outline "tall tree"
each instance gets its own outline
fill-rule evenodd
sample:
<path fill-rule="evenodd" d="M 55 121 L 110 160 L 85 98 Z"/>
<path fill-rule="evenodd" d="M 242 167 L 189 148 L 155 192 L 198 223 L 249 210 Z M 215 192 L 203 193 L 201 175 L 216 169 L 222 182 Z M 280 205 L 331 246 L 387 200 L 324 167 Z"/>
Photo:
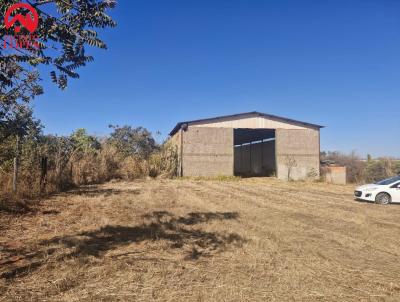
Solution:
<path fill-rule="evenodd" d="M 108 142 L 117 147 L 120 152 L 126 156 L 134 155 L 138 156 L 142 158 L 148 158 L 151 153 L 159 147 L 153 137 L 151 133 L 146 128 L 140 127 L 134 128 L 130 126 L 126 126 L 110 125 L 109 127 L 113 129 Z"/>
<path fill-rule="evenodd" d="M 0 114 L 0 130 L 8 128 L 8 125 L 13 123 L 22 106 L 26 106 L 36 96 L 43 92 L 40 82 L 42 73 L 46 70 L 50 73 L 51 80 L 62 89 L 67 88 L 68 78 L 79 78 L 77 70 L 93 60 L 92 56 L 86 54 L 87 45 L 106 49 L 106 45 L 98 36 L 96 29 L 117 26 L 114 20 L 107 14 L 107 10 L 115 7 L 116 1 L 112 0 L 32 0 L 27 2 L 37 11 L 39 18 L 39 24 L 35 33 L 39 47 L 19 48 L 12 48 L 6 36 L 14 36 L 14 28 L 6 28 L 2 21 L 0 27 Z M 0 0 L 0 12 L 3 17 L 8 8 L 19 1 L 15 0 Z M 31 33 L 21 25 L 21 34 L 29 35 Z M 48 68 L 39 68 L 46 65 Z"/>

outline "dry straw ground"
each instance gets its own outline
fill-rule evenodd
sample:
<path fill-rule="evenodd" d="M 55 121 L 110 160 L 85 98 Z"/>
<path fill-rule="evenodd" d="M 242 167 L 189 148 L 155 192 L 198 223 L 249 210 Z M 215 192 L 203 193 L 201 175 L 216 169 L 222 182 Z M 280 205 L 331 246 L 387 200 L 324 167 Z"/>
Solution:
<path fill-rule="evenodd" d="M 400 301 L 400 205 L 381 206 L 353 201 L 352 187 L 310 183 L 285 183 L 277 180 L 261 178 L 237 180 L 162 180 L 127 182 L 84 187 L 43 201 L 30 212 L 17 217 L 3 212 L 0 216 L 0 275 L 0 300 L 5 301 Z"/>

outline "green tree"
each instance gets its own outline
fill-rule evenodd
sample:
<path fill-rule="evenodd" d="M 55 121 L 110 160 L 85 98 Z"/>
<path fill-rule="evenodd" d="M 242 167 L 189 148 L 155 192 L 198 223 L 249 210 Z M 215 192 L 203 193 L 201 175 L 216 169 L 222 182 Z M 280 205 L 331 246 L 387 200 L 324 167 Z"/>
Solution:
<path fill-rule="evenodd" d="M 106 45 L 97 35 L 96 29 L 116 26 L 116 24 L 106 12 L 109 8 L 114 8 L 116 0 L 37 0 L 29 2 L 38 12 L 40 22 L 36 32 L 39 45 L 39 49 L 32 47 L 28 49 L 18 49 L 0 48 L 0 131 L 4 131 L 14 120 L 16 112 L 23 106 L 27 106 L 32 99 L 43 92 L 40 82 L 40 72 L 49 71 L 52 81 L 62 89 L 68 86 L 68 78 L 79 78 L 78 69 L 89 62 L 93 61 L 93 57 L 86 53 L 87 45 L 105 49 Z M 6 35 L 14 35 L 13 28 L 6 29 L 2 21 L 0 28 L 0 36 L 1 44 L 9 47 Z M 15 0 L 0 0 L 0 12 L 4 15 L 6 11 L 11 5 L 21 1 Z M 25 28 L 21 27 L 21 34 L 30 34 Z"/>
<path fill-rule="evenodd" d="M 122 153 L 126 156 L 134 155 L 139 156 L 143 158 L 148 158 L 151 153 L 158 148 L 158 146 L 155 141 L 151 133 L 146 128 L 140 127 L 134 128 L 130 126 L 122 126 L 124 127 L 110 125 L 109 127 L 113 129 L 113 131 L 110 135 L 108 142 L 112 144 Z"/>
<path fill-rule="evenodd" d="M 74 131 L 70 137 L 77 151 L 85 153 L 93 151 L 98 150 L 102 147 L 100 143 L 95 136 L 88 135 L 86 129 L 82 128 L 81 128 Z"/>
<path fill-rule="evenodd" d="M 23 147 L 25 143 L 31 145 L 37 142 L 40 138 L 42 130 L 42 126 L 39 120 L 33 119 L 32 110 L 24 106 L 18 108 L 18 111 L 14 111 L 14 119 L 9 121 L 8 127 L 4 127 L 4 125 L 0 124 L 0 168 L 9 168 L 12 164 L 12 159 L 17 156 L 16 144 L 17 140 L 19 141 L 20 149 L 24 150 Z"/>

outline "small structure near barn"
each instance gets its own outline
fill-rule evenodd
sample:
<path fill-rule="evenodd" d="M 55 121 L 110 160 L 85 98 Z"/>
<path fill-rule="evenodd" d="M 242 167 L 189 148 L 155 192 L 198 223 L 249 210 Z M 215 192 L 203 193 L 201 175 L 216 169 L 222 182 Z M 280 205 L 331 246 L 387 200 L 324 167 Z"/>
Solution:
<path fill-rule="evenodd" d="M 334 161 L 330 160 L 323 160 L 325 161 L 321 161 L 322 166 L 321 169 L 322 178 L 328 183 L 344 185 L 347 184 L 347 167 L 337 165 Z"/>
<path fill-rule="evenodd" d="M 346 167 L 342 166 L 327 166 L 326 169 L 325 175 L 325 179 L 327 183 L 337 184 L 341 184 L 343 185 L 347 184 L 347 171 Z"/>
<path fill-rule="evenodd" d="M 176 147 L 178 153 L 179 163 L 178 175 L 183 176 L 219 176 L 223 175 L 230 176 L 234 175 L 243 176 L 275 176 L 280 179 L 291 180 L 296 180 L 309 178 L 314 179 L 320 176 L 320 130 L 323 126 L 258 112 L 249 112 L 237 114 L 197 120 L 179 122 L 170 133 L 170 140 Z"/>

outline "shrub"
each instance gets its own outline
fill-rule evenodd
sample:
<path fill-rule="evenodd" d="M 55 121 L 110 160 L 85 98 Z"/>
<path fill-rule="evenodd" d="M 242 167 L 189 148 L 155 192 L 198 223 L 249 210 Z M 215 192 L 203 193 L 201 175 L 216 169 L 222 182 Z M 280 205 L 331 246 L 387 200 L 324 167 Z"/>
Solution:
<path fill-rule="evenodd" d="M 113 179 L 124 179 L 129 180 L 148 176 L 155 177 L 172 177 L 176 175 L 177 163 L 177 155 L 174 149 L 167 143 L 161 146 L 157 145 L 150 132 L 143 128 L 125 127 L 114 127 L 114 132 L 107 138 L 101 140 L 88 134 L 85 129 L 79 129 L 70 136 L 63 136 L 43 135 L 39 132 L 24 135 L 20 141 L 18 189 L 18 195 L 26 197 L 34 197 L 40 194 L 41 164 L 42 158 L 46 158 L 47 170 L 45 192 L 49 193 L 61 191 L 77 185 L 99 183 Z M 12 190 L 13 159 L 16 155 L 15 145 L 16 138 L 11 136 L 0 142 L 0 195 L 9 194 Z"/>
<path fill-rule="evenodd" d="M 150 156 L 149 161 L 149 177 L 155 177 L 159 176 L 162 177 L 167 177 L 169 178 L 177 176 L 178 162 L 178 155 L 176 149 L 169 141 L 161 147 L 159 151 L 155 152 Z"/>
<path fill-rule="evenodd" d="M 348 155 L 336 151 L 334 152 L 322 152 L 321 157 L 322 160 L 332 162 L 338 165 L 347 167 L 347 181 L 351 183 L 369 183 L 386 178 L 397 174 L 400 167 L 400 162 L 389 158 L 385 158 L 373 159 L 369 155 L 367 161 L 364 161 L 354 152 Z"/>

